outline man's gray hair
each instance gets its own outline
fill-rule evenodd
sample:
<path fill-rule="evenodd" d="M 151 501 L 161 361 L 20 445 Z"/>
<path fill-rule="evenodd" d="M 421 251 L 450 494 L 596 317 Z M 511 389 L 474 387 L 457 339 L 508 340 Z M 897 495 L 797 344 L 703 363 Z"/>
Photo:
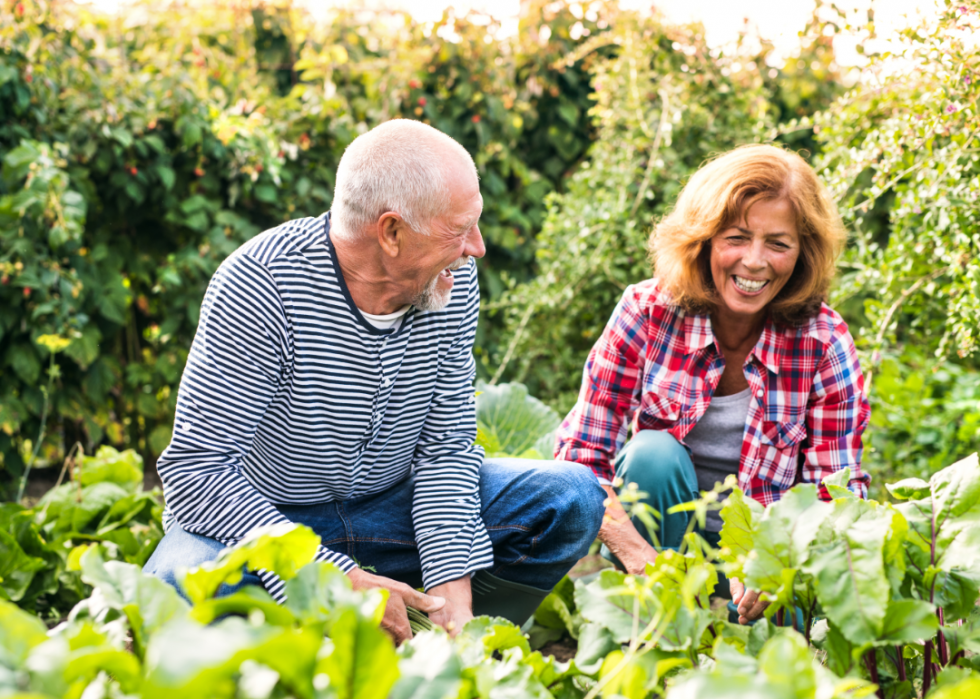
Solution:
<path fill-rule="evenodd" d="M 337 169 L 333 203 L 331 207 L 331 234 L 351 240 L 366 226 L 376 222 L 384 212 L 395 211 L 415 232 L 426 233 L 426 225 L 431 219 L 444 213 L 450 205 L 448 190 L 451 178 L 459 164 L 467 164 L 476 176 L 476 167 L 467 151 L 454 139 L 432 127 L 414 120 L 396 119 L 382 124 L 355 139 L 346 149 Z"/>

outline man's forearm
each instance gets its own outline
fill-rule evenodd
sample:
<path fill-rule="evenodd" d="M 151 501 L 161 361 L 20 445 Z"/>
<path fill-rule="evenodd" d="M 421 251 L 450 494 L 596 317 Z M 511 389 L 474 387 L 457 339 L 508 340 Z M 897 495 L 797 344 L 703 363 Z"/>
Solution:
<path fill-rule="evenodd" d="M 656 558 L 657 552 L 640 534 L 632 523 L 611 486 L 602 486 L 607 495 L 605 515 L 599 533 L 600 540 L 631 574 L 640 574 L 644 572 L 645 565 Z"/>

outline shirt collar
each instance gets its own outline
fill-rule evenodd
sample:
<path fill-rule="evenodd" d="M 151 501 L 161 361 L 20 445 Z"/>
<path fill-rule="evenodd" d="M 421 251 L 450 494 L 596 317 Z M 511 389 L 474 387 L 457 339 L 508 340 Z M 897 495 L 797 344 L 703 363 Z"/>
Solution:
<path fill-rule="evenodd" d="M 767 319 L 759 339 L 752 351 L 756 358 L 773 374 L 779 374 L 779 361 L 782 336 L 771 319 Z M 705 348 L 713 343 L 715 339 L 711 326 L 710 317 L 706 314 L 686 314 L 684 319 L 685 341 L 685 354 L 691 354 Z"/>
<path fill-rule="evenodd" d="M 776 327 L 770 317 L 766 322 L 759 339 L 752 351 L 756 357 L 772 374 L 779 374 L 780 363 L 781 347 L 782 334 L 778 332 Z"/>
<path fill-rule="evenodd" d="M 691 354 L 708 346 L 714 342 L 714 336 L 711 328 L 710 317 L 707 315 L 693 314 L 687 313 L 684 320 L 686 354 Z"/>

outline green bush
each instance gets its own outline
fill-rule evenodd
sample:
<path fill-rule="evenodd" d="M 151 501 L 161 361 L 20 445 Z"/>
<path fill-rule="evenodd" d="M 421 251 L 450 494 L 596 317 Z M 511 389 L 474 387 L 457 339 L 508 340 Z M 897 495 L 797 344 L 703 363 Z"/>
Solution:
<path fill-rule="evenodd" d="M 496 41 L 497 24 L 483 15 L 447 16 L 433 26 L 419 25 L 401 14 L 376 17 L 338 13 L 329 24 L 318 28 L 298 8 L 258 3 L 250 13 L 237 4 L 171 13 L 146 2 L 121 17 L 106 17 L 69 5 L 28 1 L 0 5 L 0 400 L 0 484 L 9 490 L 36 451 L 39 466 L 52 465 L 77 441 L 90 451 L 102 442 L 136 449 L 151 463 L 169 441 L 177 388 L 207 282 L 219 263 L 248 237 L 290 218 L 318 214 L 330 207 L 334 169 L 345 146 L 359 133 L 392 116 L 424 119 L 455 137 L 475 155 L 486 205 L 482 225 L 490 250 L 481 271 L 484 292 L 491 296 L 503 289 L 504 274 L 524 280 L 533 272 L 533 238 L 544 214 L 544 199 L 583 155 L 592 137 L 588 76 L 583 63 L 555 65 L 578 41 L 569 36 L 576 19 L 563 4 L 535 2 L 525 22 L 551 31 Z M 54 378 L 43 370 L 51 357 L 36 341 L 47 334 L 72 341 L 53 362 Z M 47 405 L 51 424 L 43 444 L 36 444 Z M 480 343 L 491 347 L 496 329 L 483 325 Z M 600 32 L 598 15 L 584 23 L 585 32 Z"/>

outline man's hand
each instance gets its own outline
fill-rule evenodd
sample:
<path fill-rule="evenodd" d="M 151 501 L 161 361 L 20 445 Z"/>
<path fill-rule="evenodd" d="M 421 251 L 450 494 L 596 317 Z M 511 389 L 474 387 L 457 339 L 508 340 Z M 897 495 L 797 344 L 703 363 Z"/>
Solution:
<path fill-rule="evenodd" d="M 461 578 L 430 588 L 429 593 L 446 600 L 445 605 L 439 610 L 430 615 L 430 620 L 435 624 L 444 628 L 452 636 L 456 636 L 467 622 L 473 618 L 472 605 L 471 579 L 468 575 Z"/>
<path fill-rule="evenodd" d="M 750 590 L 746 590 L 745 586 L 736 578 L 730 578 L 730 587 L 732 594 L 732 602 L 737 605 L 739 616 L 739 623 L 744 624 L 760 618 L 769 605 L 769 601 L 761 597 L 758 591 Z"/>
<path fill-rule="evenodd" d="M 655 560 L 658 554 L 657 550 L 641 536 L 628 517 L 611 486 L 602 486 L 607 493 L 606 508 L 599 534 L 599 538 L 623 565 L 628 573 L 636 575 L 644 575 L 646 564 Z"/>
<path fill-rule="evenodd" d="M 384 588 L 390 592 L 381 624 L 382 628 L 392 637 L 397 645 L 413 637 L 407 614 L 406 605 L 428 613 L 436 613 L 446 605 L 446 599 L 421 593 L 408 585 L 385 577 L 371 574 L 359 568 L 355 568 L 347 574 L 351 578 L 354 590 L 366 590 Z"/>

